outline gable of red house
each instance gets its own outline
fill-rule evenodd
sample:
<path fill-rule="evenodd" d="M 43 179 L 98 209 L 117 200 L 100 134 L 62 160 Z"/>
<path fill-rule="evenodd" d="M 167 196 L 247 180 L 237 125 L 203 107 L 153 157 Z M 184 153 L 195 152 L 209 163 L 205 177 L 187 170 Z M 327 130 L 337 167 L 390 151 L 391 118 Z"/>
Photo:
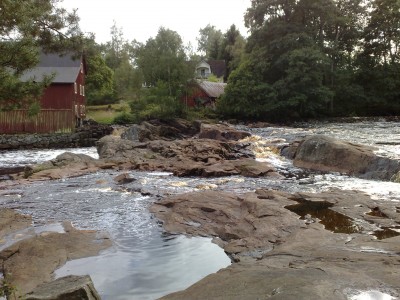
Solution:
<path fill-rule="evenodd" d="M 21 81 L 26 81 L 31 80 L 39 82 L 43 80 L 44 76 L 52 76 L 51 84 L 44 90 L 40 102 L 40 111 L 38 115 L 29 118 L 27 110 L 20 109 L 11 111 L 0 112 L 0 133 L 12 134 L 13 133 L 37 133 L 68 132 L 73 131 L 77 124 L 80 124 L 85 115 L 85 84 L 86 64 L 83 57 L 70 54 L 61 55 L 52 53 L 41 53 L 39 63 L 36 67 L 25 72 L 21 77 Z"/>

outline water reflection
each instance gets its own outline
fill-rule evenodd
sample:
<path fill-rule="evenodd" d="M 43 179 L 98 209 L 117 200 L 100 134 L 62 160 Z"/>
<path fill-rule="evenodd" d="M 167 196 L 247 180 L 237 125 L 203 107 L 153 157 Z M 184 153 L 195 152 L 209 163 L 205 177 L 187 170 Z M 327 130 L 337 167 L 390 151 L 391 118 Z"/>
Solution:
<path fill-rule="evenodd" d="M 354 233 L 358 233 L 362 231 L 362 227 L 354 223 L 352 219 L 344 215 L 329 209 L 333 204 L 326 202 L 322 202 L 304 201 L 304 202 L 297 204 L 284 207 L 286 208 L 299 215 L 300 215 L 302 220 L 309 218 L 312 222 L 311 218 L 317 218 L 319 222 L 325 226 L 325 229 L 329 230 L 335 233 L 344 233 L 349 234 Z"/>
<path fill-rule="evenodd" d="M 85 176 L 55 181 L 39 182 L 17 188 L 18 194 L 11 190 L 7 195 L 0 195 L 0 205 L 15 208 L 24 213 L 32 215 L 36 226 L 41 228 L 35 231 L 39 232 L 52 227 L 40 227 L 49 222 L 71 221 L 75 227 L 102 230 L 109 232 L 114 243 L 114 247 L 98 256 L 69 262 L 57 272 L 57 277 L 69 274 L 90 274 L 103 299 L 154 299 L 163 295 L 188 287 L 205 276 L 229 265 L 231 261 L 221 248 L 212 243 L 210 239 L 165 235 L 161 227 L 148 211 L 148 206 L 156 199 L 133 192 L 127 192 L 115 183 L 113 179 L 118 173 L 99 172 Z M 178 187 L 170 186 L 168 182 L 176 182 L 178 179 L 168 174 L 152 174 L 137 172 L 131 173 L 143 187 L 154 191 L 158 189 L 164 193 L 171 193 Z M 59 230 L 57 226 L 53 224 L 54 229 Z M 136 181 L 130 185 L 138 184 Z"/>
<path fill-rule="evenodd" d="M 174 291 L 182 290 L 197 281 L 209 274 L 217 271 L 222 267 L 229 265 L 230 261 L 217 245 L 213 244 L 210 239 L 202 238 L 189 238 L 182 236 L 172 236 L 161 240 L 157 237 L 153 237 L 146 246 L 139 248 L 131 240 L 132 247 L 126 251 L 119 250 L 106 253 L 100 256 L 71 261 L 55 273 L 57 277 L 73 274 L 90 274 L 103 299 L 155 299 Z"/>

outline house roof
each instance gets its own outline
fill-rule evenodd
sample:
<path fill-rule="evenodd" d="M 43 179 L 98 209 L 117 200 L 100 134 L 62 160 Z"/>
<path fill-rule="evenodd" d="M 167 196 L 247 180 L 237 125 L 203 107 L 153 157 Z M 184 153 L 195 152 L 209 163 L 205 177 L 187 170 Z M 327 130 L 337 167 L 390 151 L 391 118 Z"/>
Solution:
<path fill-rule="evenodd" d="M 42 52 L 40 54 L 39 63 L 36 67 L 29 70 L 23 73 L 21 77 L 21 81 L 27 81 L 31 79 L 38 81 L 42 80 L 44 76 L 54 76 L 52 83 L 74 83 L 76 80 L 81 68 L 81 64 L 82 60 L 81 57 L 77 57 L 70 53 L 62 55 L 51 53 L 46 54 Z"/>
<path fill-rule="evenodd" d="M 201 80 L 197 80 L 199 86 L 208 96 L 213 98 L 217 98 L 223 94 L 226 86 L 226 83 L 217 82 L 213 82 Z"/>
<path fill-rule="evenodd" d="M 226 65 L 225 60 L 209 60 L 206 62 L 210 65 L 211 71 L 215 76 L 220 77 L 224 77 L 226 72 Z"/>

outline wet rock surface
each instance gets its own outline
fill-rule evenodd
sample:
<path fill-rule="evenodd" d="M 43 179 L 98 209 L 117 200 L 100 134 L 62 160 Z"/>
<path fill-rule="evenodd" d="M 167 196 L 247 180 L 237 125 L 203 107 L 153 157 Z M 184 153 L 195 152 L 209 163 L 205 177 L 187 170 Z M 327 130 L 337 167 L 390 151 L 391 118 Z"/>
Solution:
<path fill-rule="evenodd" d="M 159 140 L 147 142 L 135 142 L 121 139 L 117 137 L 108 136 L 101 139 L 98 144 L 98 151 L 101 160 L 111 163 L 118 164 L 124 168 L 151 171 L 163 171 L 172 172 L 177 176 L 202 176 L 206 177 L 215 176 L 225 176 L 241 174 L 247 176 L 278 176 L 274 168 L 266 163 L 257 162 L 246 153 L 242 153 L 234 144 L 208 139 L 191 139 L 168 141 Z"/>
<path fill-rule="evenodd" d="M 343 141 L 320 135 L 314 135 L 306 138 L 299 142 L 294 142 L 291 147 L 284 151 L 288 157 L 292 157 L 294 165 L 298 167 L 326 172 L 338 172 L 367 179 L 388 180 L 392 179 L 400 170 L 400 161 L 378 156 L 374 154 L 374 148 L 368 146 L 355 144 L 349 142 Z"/>
<path fill-rule="evenodd" d="M 251 136 L 250 132 L 237 130 L 229 126 L 224 124 L 201 124 L 200 131 L 198 137 L 202 139 L 213 139 L 223 141 L 238 141 L 247 137 Z"/>
<path fill-rule="evenodd" d="M 221 192 L 203 192 L 180 195 L 163 199 L 152 206 L 151 210 L 163 223 L 164 228 L 170 232 L 213 237 L 236 262 L 231 266 L 207 277 L 186 290 L 163 297 L 162 299 L 257 299 L 267 296 L 273 299 L 347 299 L 359 291 L 375 289 L 396 297 L 400 296 L 400 287 L 397 280 L 399 274 L 400 256 L 398 249 L 400 235 L 380 240 L 370 234 L 372 230 L 388 226 L 397 227 L 400 217 L 394 204 L 383 201 L 373 200 L 367 195 L 360 192 L 334 190 L 318 194 L 304 193 L 292 194 L 264 189 L 238 196 Z M 286 208 L 290 205 L 307 202 L 312 203 L 329 203 L 331 210 L 339 215 L 329 215 L 330 221 L 341 227 L 341 216 L 346 216 L 358 230 L 348 231 L 348 226 L 337 233 L 327 230 L 314 214 L 300 220 L 299 215 Z M 375 207 L 379 207 L 386 217 L 367 215 Z"/>
<path fill-rule="evenodd" d="M 209 236 L 229 254 L 235 263 L 231 266 L 207 277 L 184 291 L 166 296 L 162 299 L 257 299 L 261 298 L 284 299 L 347 299 L 362 291 L 376 290 L 394 297 L 400 297 L 400 288 L 398 283 L 400 262 L 400 224 L 399 204 L 393 201 L 376 200 L 361 192 L 355 191 L 331 190 L 321 193 L 289 193 L 281 191 L 262 189 L 243 194 L 214 191 L 193 192 L 169 197 L 165 195 L 143 190 L 139 183 L 137 189 L 130 188 L 135 192 L 161 199 L 151 207 L 151 211 L 162 223 L 167 232 L 201 236 Z M 150 122 L 130 128 L 124 137 L 106 136 L 98 142 L 99 160 L 85 156 L 66 153 L 49 162 L 27 170 L 14 177 L 22 183 L 26 180 L 43 180 L 77 176 L 104 169 L 155 171 L 167 171 L 179 176 L 194 176 L 211 177 L 236 175 L 279 178 L 279 174 L 269 164 L 255 161 L 245 142 L 236 142 L 242 133 L 228 133 L 223 125 L 196 125 L 174 124 L 165 129 L 165 124 Z M 283 151 L 298 167 L 325 172 L 336 172 L 366 178 L 395 181 L 399 173 L 399 161 L 375 156 L 373 148 L 319 136 L 313 136 L 294 143 Z M 48 281 L 55 264 L 77 256 L 71 244 L 54 250 L 58 255 L 50 263 L 41 258 L 37 260 L 40 264 L 49 265 L 39 281 Z M 25 266 L 22 260 L 13 262 L 23 251 L 12 247 L 0 253 L 4 259 L 4 268 L 10 264 L 18 275 L 19 266 Z M 135 180 L 126 173 L 122 173 L 113 180 L 123 189 Z M 44 234 L 37 237 L 39 251 L 45 252 L 47 245 L 43 239 L 54 234 Z M 27 243 L 24 247 L 35 248 Z"/>
<path fill-rule="evenodd" d="M 1 242 L 3 238 L 7 235 L 11 233 L 28 227 L 31 226 L 32 222 L 32 218 L 30 216 L 18 214 L 13 210 L 5 208 L 0 208 L 0 242 Z"/>
<path fill-rule="evenodd" d="M 111 246 L 111 242 L 108 235 L 94 231 L 88 231 L 78 230 L 72 227 L 71 223 L 65 222 L 64 227 L 65 233 L 51 232 L 43 232 L 32 237 L 24 239 L 13 244 L 0 252 L 0 270 L 4 275 L 4 280 L 16 288 L 16 296 L 22 296 L 31 291 L 41 284 L 52 281 L 54 271 L 68 260 L 96 255 L 102 250 Z M 9 222 L 0 222 L 0 240 L 4 238 L 6 234 L 16 232 L 20 227 L 21 220 L 30 218 L 14 213 L 12 217 L 8 217 Z M 6 210 L 1 209 L 0 214 L 8 215 L 13 214 Z M 9 228 L 13 229 L 11 232 Z"/>
<path fill-rule="evenodd" d="M 193 136 L 199 132 L 200 124 L 199 122 L 191 122 L 181 119 L 173 119 L 171 120 L 157 120 L 145 121 L 140 124 L 135 124 L 126 129 L 121 135 L 121 138 L 133 141 L 143 142 L 147 141 L 156 140 L 165 140 L 180 139 L 189 137 Z"/>
<path fill-rule="evenodd" d="M 96 141 L 102 137 L 112 133 L 113 129 L 111 126 L 94 123 L 91 123 L 76 129 L 76 131 L 72 133 L 36 134 L 24 134 L 0 135 L 0 150 L 43 148 L 56 148 L 79 147 L 89 147 L 94 146 Z"/>
<path fill-rule="evenodd" d="M 73 275 L 69 276 L 63 277 L 49 283 L 41 285 L 32 292 L 25 296 L 25 300 L 44 300 L 48 299 L 57 300 L 69 299 L 90 300 L 101 300 L 100 296 L 97 292 L 90 277 L 91 276 L 74 276 Z"/>
<path fill-rule="evenodd" d="M 151 125 L 153 132 L 146 138 L 140 137 L 142 133 L 136 133 L 129 139 L 111 135 L 104 137 L 98 141 L 97 146 L 100 160 L 95 159 L 83 154 L 65 153 L 48 162 L 29 168 L 20 173 L 11 175 L 12 179 L 23 179 L 36 180 L 57 179 L 84 175 L 102 169 L 136 170 L 149 171 L 164 171 L 171 172 L 177 176 L 198 176 L 202 177 L 240 175 L 252 177 L 266 176 L 281 177 L 271 164 L 256 161 L 247 144 L 236 142 L 237 138 L 250 135 L 224 125 L 207 125 L 207 128 L 223 128 L 227 133 L 222 140 L 230 139 L 234 141 L 223 141 L 216 139 L 189 138 L 172 140 L 165 138 L 173 134 L 183 136 L 189 133 L 198 132 L 186 123 L 167 127 L 146 123 L 138 126 L 147 128 Z M 132 127 L 124 133 L 131 132 Z M 156 136 L 159 139 L 153 140 Z"/>

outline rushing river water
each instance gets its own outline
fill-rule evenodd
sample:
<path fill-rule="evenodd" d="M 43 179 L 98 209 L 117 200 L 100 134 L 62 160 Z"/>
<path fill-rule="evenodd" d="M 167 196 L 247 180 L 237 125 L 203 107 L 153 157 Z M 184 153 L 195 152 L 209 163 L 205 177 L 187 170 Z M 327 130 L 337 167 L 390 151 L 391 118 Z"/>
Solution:
<path fill-rule="evenodd" d="M 300 137 L 312 134 L 323 134 L 357 143 L 375 146 L 377 155 L 400 159 L 400 123 L 382 122 L 307 124 L 297 128 L 281 127 L 256 128 L 238 127 L 251 132 L 255 136 L 252 140 L 257 159 L 270 162 L 287 178 L 283 179 L 249 178 L 238 176 L 215 178 L 177 178 L 168 173 L 156 172 L 129 172 L 137 181 L 120 187 L 112 179 L 120 173 L 105 171 L 76 178 L 34 183 L 29 185 L 14 187 L 0 194 L 0 205 L 17 209 L 22 212 L 33 216 L 35 226 L 37 231 L 50 229 L 62 231 L 61 221 L 70 220 L 76 228 L 103 230 L 110 235 L 114 243 L 112 248 L 102 252 L 99 256 L 71 261 L 57 271 L 55 276 L 63 276 L 67 274 L 90 274 L 103 299 L 155 299 L 163 295 L 186 288 L 203 277 L 229 265 L 230 261 L 223 251 L 207 238 L 194 238 L 164 234 L 159 224 L 148 212 L 149 205 L 156 200 L 157 196 L 143 196 L 133 190 L 140 185 L 141 191 L 150 191 L 152 195 L 166 195 L 206 189 L 224 190 L 241 193 L 259 188 L 271 188 L 294 192 L 298 191 L 317 192 L 335 188 L 365 191 L 373 197 L 389 201 L 400 202 L 400 184 L 359 179 L 337 174 L 306 174 L 292 165 L 290 161 L 275 154 L 269 145 L 274 144 L 281 145 Z M 0 152 L 0 166 L 17 166 L 40 162 L 50 159 L 65 151 L 88 154 L 97 158 L 97 154 L 94 148 L 76 149 Z M 0 244 L 0 248 L 7 246 Z"/>

